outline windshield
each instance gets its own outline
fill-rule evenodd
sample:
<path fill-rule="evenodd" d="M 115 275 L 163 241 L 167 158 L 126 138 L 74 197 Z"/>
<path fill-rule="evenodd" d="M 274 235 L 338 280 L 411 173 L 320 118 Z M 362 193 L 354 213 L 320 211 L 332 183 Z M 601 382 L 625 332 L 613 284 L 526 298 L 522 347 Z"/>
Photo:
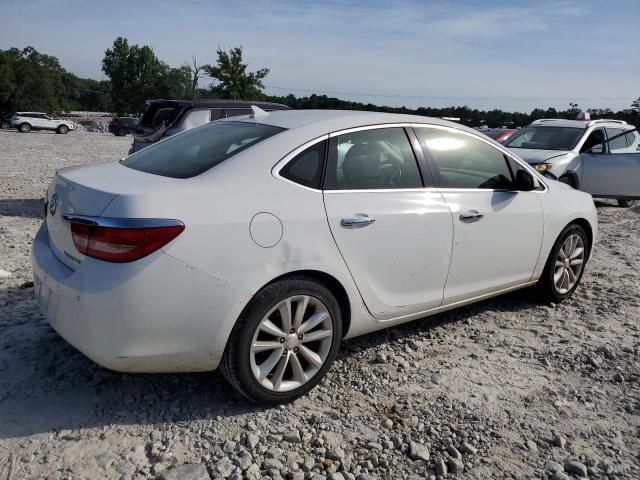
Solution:
<path fill-rule="evenodd" d="M 505 142 L 505 146 L 512 148 L 518 148 L 567 151 L 573 149 L 577 144 L 584 132 L 584 128 L 570 127 L 542 126 L 529 126 L 520 130 L 511 137 Z"/>
<path fill-rule="evenodd" d="M 482 131 L 481 129 L 481 133 L 493 139 L 495 139 L 501 135 L 506 131 L 502 130 L 488 130 Z"/>
<path fill-rule="evenodd" d="M 242 151 L 284 130 L 283 128 L 268 125 L 242 122 L 214 122 L 168 138 L 135 153 L 120 162 L 130 168 L 148 173 L 175 178 L 189 178 L 200 174 Z"/>

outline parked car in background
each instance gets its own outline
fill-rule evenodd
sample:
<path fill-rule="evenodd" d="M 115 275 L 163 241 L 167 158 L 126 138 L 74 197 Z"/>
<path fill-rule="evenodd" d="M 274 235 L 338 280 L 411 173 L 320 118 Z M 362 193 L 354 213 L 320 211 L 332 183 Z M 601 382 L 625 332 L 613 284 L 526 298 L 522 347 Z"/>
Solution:
<path fill-rule="evenodd" d="M 46 192 L 46 218 L 34 240 L 32 257 L 36 298 L 52 326 L 77 349 L 108 368 L 129 372 L 202 371 L 219 368 L 230 383 L 250 400 L 271 403 L 288 402 L 307 392 L 322 379 L 338 352 L 342 340 L 536 284 L 544 298 L 557 303 L 571 295 L 579 284 L 597 234 L 597 215 L 591 196 L 544 177 L 506 148 L 459 124 L 418 116 L 352 111 L 311 110 L 262 112 L 256 109 L 254 115 L 212 122 L 148 147 L 120 161 L 60 169 Z"/>
<path fill-rule="evenodd" d="M 480 130 L 483 134 L 491 138 L 500 143 L 502 143 L 519 130 L 515 129 L 496 128 L 494 129 Z"/>
<path fill-rule="evenodd" d="M 129 153 L 137 151 L 161 139 L 190 129 L 212 121 L 234 116 L 251 114 L 251 105 L 255 105 L 265 111 L 288 110 L 287 106 L 281 104 L 266 102 L 253 102 L 249 101 L 212 99 L 187 101 L 175 100 L 153 100 L 147 101 L 148 107 L 136 127 L 132 132 L 134 140 Z"/>
<path fill-rule="evenodd" d="M 138 119 L 134 117 L 115 117 L 109 124 L 108 128 L 110 132 L 117 136 L 125 136 L 129 133 L 134 130 L 138 123 Z"/>
<path fill-rule="evenodd" d="M 75 122 L 59 119 L 54 119 L 47 114 L 39 112 L 16 112 L 10 119 L 12 128 L 16 128 L 23 133 L 28 133 L 34 130 L 45 130 L 54 131 L 59 134 L 65 134 L 75 129 Z"/>
<path fill-rule="evenodd" d="M 0 118 L 0 129 L 4 130 L 12 128 L 11 127 L 11 117 L 7 117 L 5 118 Z"/>
<path fill-rule="evenodd" d="M 640 198 L 640 134 L 635 127 L 619 120 L 586 120 L 543 119 L 535 121 L 512 136 L 504 144 L 533 166 L 537 171 L 554 177 L 576 189 L 580 189 L 598 197 L 618 199 L 619 206 L 628 206 L 631 200 Z"/>

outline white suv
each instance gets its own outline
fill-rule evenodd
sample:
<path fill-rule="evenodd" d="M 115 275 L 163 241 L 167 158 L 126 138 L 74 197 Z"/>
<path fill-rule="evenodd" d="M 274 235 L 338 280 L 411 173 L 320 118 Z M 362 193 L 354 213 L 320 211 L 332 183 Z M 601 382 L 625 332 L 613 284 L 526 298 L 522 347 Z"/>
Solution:
<path fill-rule="evenodd" d="M 640 198 L 640 134 L 637 128 L 619 120 L 595 120 L 591 121 L 556 119 L 544 119 L 535 121 L 509 138 L 504 144 L 542 173 L 598 197 L 618 199 L 620 206 L 629 206 L 629 200 Z"/>
<path fill-rule="evenodd" d="M 74 123 L 70 121 L 51 118 L 48 114 L 37 112 L 16 112 L 10 119 L 12 128 L 16 128 L 23 133 L 28 133 L 33 130 L 50 130 L 60 134 L 65 134 L 75 129 Z"/>

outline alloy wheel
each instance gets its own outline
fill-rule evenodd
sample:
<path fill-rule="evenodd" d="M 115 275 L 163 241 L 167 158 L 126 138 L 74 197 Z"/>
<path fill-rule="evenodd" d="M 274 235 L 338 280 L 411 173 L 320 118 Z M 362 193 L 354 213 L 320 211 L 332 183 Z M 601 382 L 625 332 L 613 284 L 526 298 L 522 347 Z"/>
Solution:
<path fill-rule="evenodd" d="M 300 387 L 309 381 L 320 369 L 325 362 L 330 352 L 333 336 L 333 322 L 328 309 L 319 299 L 306 295 L 295 295 L 281 301 L 264 316 L 257 327 L 251 343 L 250 356 L 251 370 L 255 378 L 262 387 L 275 392 L 286 392 Z"/>
<path fill-rule="evenodd" d="M 584 263 L 585 253 L 584 242 L 581 236 L 576 234 L 572 234 L 567 237 L 559 250 L 558 255 L 555 261 L 554 278 L 555 289 L 561 294 L 565 294 L 570 291 L 576 284 L 580 276 Z"/>

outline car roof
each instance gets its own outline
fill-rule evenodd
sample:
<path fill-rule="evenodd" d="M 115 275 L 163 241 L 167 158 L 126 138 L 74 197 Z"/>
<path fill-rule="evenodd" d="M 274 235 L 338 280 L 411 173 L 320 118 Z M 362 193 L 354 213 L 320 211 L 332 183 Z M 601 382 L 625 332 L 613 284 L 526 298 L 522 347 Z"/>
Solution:
<path fill-rule="evenodd" d="M 532 122 L 530 125 L 545 126 L 552 126 L 563 127 L 580 128 L 582 129 L 593 125 L 616 126 L 630 126 L 624 121 L 620 120 L 606 119 L 592 120 L 588 121 L 580 120 L 556 119 L 540 119 Z"/>
<path fill-rule="evenodd" d="M 282 104 L 270 102 L 239 100 L 223 99 L 208 99 L 180 100 L 155 99 L 153 100 L 147 100 L 147 104 L 151 105 L 155 104 L 179 106 L 185 108 L 203 109 L 210 108 L 248 108 L 253 105 L 268 109 L 290 109 L 290 107 Z"/>
<path fill-rule="evenodd" d="M 42 112 L 15 112 L 16 115 L 35 114 L 42 115 L 47 115 L 46 113 Z"/>
<path fill-rule="evenodd" d="M 304 129 L 310 135 L 316 134 L 321 135 L 331 132 L 357 127 L 388 124 L 405 123 L 436 125 L 455 128 L 477 134 L 477 131 L 454 122 L 428 117 L 413 115 L 363 111 L 343 110 L 287 110 L 285 111 L 273 111 L 261 116 L 250 116 L 230 117 L 221 121 L 238 121 L 259 123 L 284 128 L 289 130 Z"/>

